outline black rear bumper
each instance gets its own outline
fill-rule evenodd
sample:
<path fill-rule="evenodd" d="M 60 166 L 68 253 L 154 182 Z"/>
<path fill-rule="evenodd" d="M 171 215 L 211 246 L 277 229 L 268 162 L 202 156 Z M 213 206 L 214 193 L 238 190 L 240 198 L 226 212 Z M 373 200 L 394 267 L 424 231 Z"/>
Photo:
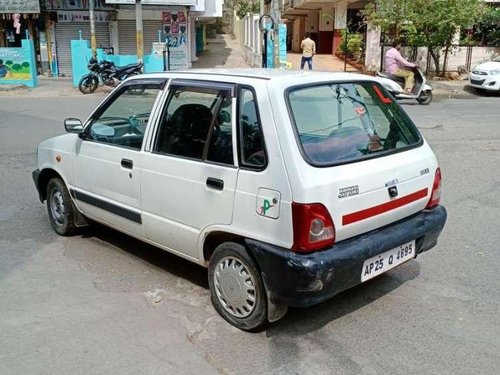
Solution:
<path fill-rule="evenodd" d="M 440 206 L 430 211 L 423 211 L 411 217 L 385 227 L 335 244 L 333 248 L 309 254 L 303 254 L 295 253 L 287 249 L 253 240 L 246 240 L 247 247 L 258 264 L 267 287 L 274 302 L 296 307 L 304 307 L 319 303 L 343 291 L 361 283 L 361 277 L 362 267 L 365 260 L 415 239 L 416 255 L 428 250 L 437 245 L 437 240 L 446 222 L 447 214 L 444 207 Z"/>

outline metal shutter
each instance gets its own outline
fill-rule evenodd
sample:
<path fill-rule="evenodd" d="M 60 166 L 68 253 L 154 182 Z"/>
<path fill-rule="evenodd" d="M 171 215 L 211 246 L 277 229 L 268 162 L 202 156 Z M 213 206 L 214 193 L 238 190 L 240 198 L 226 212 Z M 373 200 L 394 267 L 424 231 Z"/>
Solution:
<path fill-rule="evenodd" d="M 118 20 L 118 27 L 119 49 L 119 54 L 124 55 L 137 55 L 136 38 L 136 20 Z M 143 28 L 144 54 L 146 55 L 150 54 L 152 49 L 152 43 L 158 41 L 158 31 L 162 29 L 162 20 L 143 20 Z"/>
<path fill-rule="evenodd" d="M 73 22 L 69 23 L 56 23 L 55 31 L 56 41 L 56 47 L 58 63 L 59 75 L 72 76 L 71 55 L 71 40 L 79 39 L 79 31 L 82 31 L 82 38 L 88 40 L 90 46 L 90 24 L 87 22 Z M 109 23 L 95 23 L 96 40 L 98 48 L 102 47 L 105 48 L 110 47 L 110 40 Z"/>

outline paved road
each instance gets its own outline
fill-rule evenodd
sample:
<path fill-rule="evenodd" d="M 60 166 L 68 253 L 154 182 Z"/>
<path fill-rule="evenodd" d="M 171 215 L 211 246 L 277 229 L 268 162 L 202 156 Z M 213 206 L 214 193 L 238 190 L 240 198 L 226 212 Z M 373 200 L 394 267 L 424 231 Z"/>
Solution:
<path fill-rule="evenodd" d="M 425 107 L 408 103 L 405 108 L 417 122 L 439 158 L 444 176 L 443 201 L 449 211 L 449 219 L 439 244 L 434 250 L 384 275 L 318 306 L 302 310 L 293 308 L 284 319 L 259 333 L 244 333 L 226 324 L 210 306 L 206 270 L 108 229 L 98 228 L 73 238 L 57 237 L 49 226 L 45 209 L 38 200 L 30 175 L 35 163 L 34 149 L 40 140 L 63 132 L 62 120 L 68 116 L 84 118 L 103 96 L 84 96 L 68 98 L 1 98 L 0 110 L 0 374 L 208 374 L 212 373 L 251 374 L 496 374 L 500 365 L 500 254 L 498 250 L 500 219 L 500 125 L 499 97 L 442 100 Z"/>

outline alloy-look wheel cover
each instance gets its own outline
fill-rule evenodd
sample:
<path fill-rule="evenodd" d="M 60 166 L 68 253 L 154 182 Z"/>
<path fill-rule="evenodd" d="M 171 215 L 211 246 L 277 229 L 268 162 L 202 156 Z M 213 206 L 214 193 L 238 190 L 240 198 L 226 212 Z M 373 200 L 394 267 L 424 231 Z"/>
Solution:
<path fill-rule="evenodd" d="M 215 267 L 214 278 L 214 283 L 216 295 L 219 301 L 227 312 L 233 316 L 239 318 L 243 318 L 247 317 L 254 311 L 256 304 L 256 295 L 255 280 L 253 276 L 250 272 L 247 266 L 238 259 L 234 257 L 229 256 L 221 259 Z"/>

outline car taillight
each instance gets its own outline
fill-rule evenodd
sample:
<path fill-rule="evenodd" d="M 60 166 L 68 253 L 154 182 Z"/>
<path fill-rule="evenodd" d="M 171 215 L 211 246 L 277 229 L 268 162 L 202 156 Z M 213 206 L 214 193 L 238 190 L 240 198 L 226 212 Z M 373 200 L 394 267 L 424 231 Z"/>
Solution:
<path fill-rule="evenodd" d="M 293 251 L 305 253 L 333 246 L 335 241 L 335 228 L 331 217 L 326 207 L 319 203 L 307 204 L 303 204 L 292 202 L 292 213 L 294 236 L 294 243 L 292 249 Z"/>
<path fill-rule="evenodd" d="M 437 168 L 433 185 L 431 196 L 429 201 L 426 207 L 426 209 L 431 209 L 439 205 L 441 196 L 441 184 L 442 180 L 440 168 Z"/>

